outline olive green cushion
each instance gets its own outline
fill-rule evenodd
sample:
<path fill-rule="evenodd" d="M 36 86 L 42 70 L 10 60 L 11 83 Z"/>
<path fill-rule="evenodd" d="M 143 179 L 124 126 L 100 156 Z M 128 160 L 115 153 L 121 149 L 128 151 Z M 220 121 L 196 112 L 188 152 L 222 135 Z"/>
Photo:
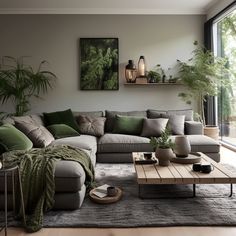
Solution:
<path fill-rule="evenodd" d="M 132 111 L 126 112 L 116 111 L 112 111 L 106 110 L 105 113 L 106 120 L 105 125 L 105 132 L 108 133 L 112 133 L 113 129 L 114 129 L 115 119 L 116 115 L 126 116 L 141 117 L 147 117 L 147 112 L 145 111 Z"/>
<path fill-rule="evenodd" d="M 66 137 L 79 136 L 80 134 L 74 129 L 67 125 L 63 124 L 55 124 L 53 125 L 47 126 L 47 128 L 51 133 L 54 137 L 56 139 L 64 138 Z"/>
<path fill-rule="evenodd" d="M 113 133 L 123 134 L 136 135 L 140 135 L 140 134 L 142 130 L 143 122 L 143 118 L 141 117 L 123 116 L 117 115 L 116 114 L 114 126 Z"/>
<path fill-rule="evenodd" d="M 28 150 L 32 148 L 33 147 L 33 143 L 31 141 L 27 136 L 10 124 L 5 124 L 1 126 L 0 127 L 0 144 L 4 147 L 6 151 L 19 150 Z"/>
<path fill-rule="evenodd" d="M 68 109 L 68 110 L 54 112 L 48 113 L 43 113 L 44 117 L 45 125 L 47 126 L 57 124 L 63 124 L 67 125 L 76 130 L 79 131 L 79 129 L 75 119 L 71 110 L 72 109 Z"/>

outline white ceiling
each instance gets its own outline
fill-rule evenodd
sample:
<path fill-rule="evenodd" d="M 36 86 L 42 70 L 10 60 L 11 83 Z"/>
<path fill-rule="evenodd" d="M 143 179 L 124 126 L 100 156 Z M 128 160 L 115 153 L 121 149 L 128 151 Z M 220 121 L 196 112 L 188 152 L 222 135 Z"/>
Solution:
<path fill-rule="evenodd" d="M 0 14 L 206 14 L 209 8 L 221 0 L 0 0 Z"/>

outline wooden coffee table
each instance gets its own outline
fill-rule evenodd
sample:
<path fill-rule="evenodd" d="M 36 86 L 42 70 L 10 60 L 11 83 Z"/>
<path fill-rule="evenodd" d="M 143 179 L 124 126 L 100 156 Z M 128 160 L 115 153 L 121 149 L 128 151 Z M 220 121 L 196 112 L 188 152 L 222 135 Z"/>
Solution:
<path fill-rule="evenodd" d="M 139 197 L 145 198 L 141 194 L 141 189 L 142 185 L 165 184 L 193 184 L 193 194 L 192 198 L 196 196 L 196 184 L 230 184 L 230 193 L 229 197 L 233 196 L 233 186 L 236 182 L 236 173 L 233 173 L 227 169 L 222 165 L 216 162 L 201 152 L 202 162 L 206 162 L 210 163 L 214 166 L 214 170 L 208 174 L 197 172 L 192 171 L 192 164 L 182 164 L 170 162 L 172 163 L 167 167 L 159 166 L 157 162 L 157 164 L 135 164 L 135 159 L 143 156 L 143 152 L 134 152 L 132 154 L 135 168 L 137 176 L 137 182 L 139 186 Z"/>

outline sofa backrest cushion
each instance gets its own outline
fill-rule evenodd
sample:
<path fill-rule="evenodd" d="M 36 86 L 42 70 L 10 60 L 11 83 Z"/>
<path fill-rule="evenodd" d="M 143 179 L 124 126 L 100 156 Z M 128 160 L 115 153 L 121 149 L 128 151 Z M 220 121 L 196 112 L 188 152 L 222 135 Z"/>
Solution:
<path fill-rule="evenodd" d="M 103 111 L 73 111 L 73 114 L 76 119 L 76 121 L 78 117 L 81 116 L 97 117 L 103 117 Z"/>
<path fill-rule="evenodd" d="M 47 126 L 47 128 L 51 133 L 54 137 L 56 139 L 57 139 L 68 137 L 72 137 L 81 135 L 76 131 L 76 130 L 69 126 L 64 124 L 52 124 L 54 125 Z"/>
<path fill-rule="evenodd" d="M 48 113 L 43 113 L 44 117 L 45 126 L 47 126 L 57 124 L 63 124 L 67 125 L 76 130 L 79 131 L 79 129 L 77 123 L 73 114 L 71 110 L 72 109 L 68 109 L 63 111 L 59 111 Z"/>
<path fill-rule="evenodd" d="M 27 136 L 33 143 L 34 147 L 41 148 L 48 146 L 53 140 L 54 142 L 54 138 L 50 132 L 43 126 L 43 122 L 40 116 L 38 115 L 27 115 L 29 116 L 13 117 L 12 118 L 14 121 L 16 128 L 17 128 Z"/>
<path fill-rule="evenodd" d="M 142 117 L 124 116 L 116 115 L 114 124 L 113 133 L 122 134 L 136 135 L 140 135 L 142 130 L 143 124 L 143 119 Z"/>
<path fill-rule="evenodd" d="M 193 121 L 193 110 L 191 109 L 185 109 L 181 110 L 169 110 L 167 111 L 167 115 L 184 115 L 185 117 L 185 121 Z"/>
<path fill-rule="evenodd" d="M 167 112 L 163 110 L 158 110 L 148 109 L 147 112 L 147 118 L 155 119 L 158 118 L 163 118 L 163 114 L 164 116 Z"/>
<path fill-rule="evenodd" d="M 92 135 L 98 137 L 104 135 L 104 131 L 105 123 L 106 118 L 104 117 L 94 117 L 82 115 L 77 117 L 77 120 L 79 128 L 81 134 Z"/>
<path fill-rule="evenodd" d="M 174 110 L 160 110 L 148 109 L 147 112 L 147 117 L 152 119 L 156 118 L 160 118 L 167 117 L 164 115 L 184 115 L 185 117 L 185 121 L 193 121 L 193 110 L 191 109 Z"/>
<path fill-rule="evenodd" d="M 112 111 L 106 110 L 105 113 L 106 120 L 105 125 L 105 132 L 110 133 L 112 133 L 114 128 L 114 124 L 116 115 L 126 116 L 143 117 L 141 118 L 147 117 L 147 112 L 145 111 L 132 111 L 126 112 L 116 111 Z"/>
<path fill-rule="evenodd" d="M 21 150 L 28 150 L 32 148 L 33 147 L 33 143 L 31 141 L 27 136 L 12 125 L 10 124 L 5 124 L 1 126 L 0 127 L 0 142 L 6 151 Z"/>
<path fill-rule="evenodd" d="M 141 134 L 141 136 L 146 137 L 159 137 L 161 134 L 165 129 L 167 125 L 168 120 L 169 119 L 163 118 L 152 119 L 144 118 L 143 122 L 143 126 Z"/>

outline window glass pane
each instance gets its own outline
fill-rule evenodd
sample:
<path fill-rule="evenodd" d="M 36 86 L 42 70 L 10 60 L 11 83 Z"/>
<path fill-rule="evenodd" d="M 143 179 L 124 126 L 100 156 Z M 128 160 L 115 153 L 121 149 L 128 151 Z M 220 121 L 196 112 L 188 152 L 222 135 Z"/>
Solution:
<path fill-rule="evenodd" d="M 236 17 L 236 8 L 227 15 L 215 23 L 213 30 L 214 40 L 214 50 L 216 55 L 227 58 L 227 67 L 235 75 L 231 75 L 225 78 L 229 83 L 229 87 L 220 87 L 218 94 L 218 121 L 219 123 L 221 140 L 229 143 L 236 146 L 236 78 Z"/>

